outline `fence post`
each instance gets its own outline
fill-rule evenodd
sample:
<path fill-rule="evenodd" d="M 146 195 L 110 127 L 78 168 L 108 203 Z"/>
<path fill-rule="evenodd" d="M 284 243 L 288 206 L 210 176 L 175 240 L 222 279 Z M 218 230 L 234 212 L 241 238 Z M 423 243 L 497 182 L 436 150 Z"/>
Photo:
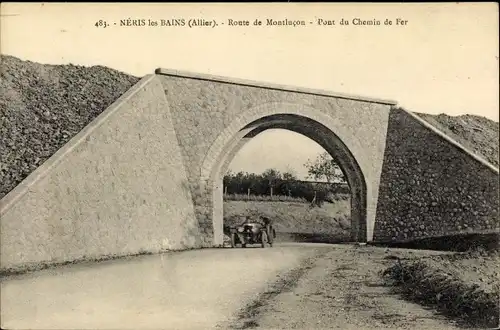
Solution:
<path fill-rule="evenodd" d="M 271 197 L 272 200 L 273 194 L 273 188 L 271 185 L 270 189 L 270 193 Z"/>
<path fill-rule="evenodd" d="M 251 199 L 250 198 L 250 188 L 248 188 L 247 193 L 247 200 Z"/>
<path fill-rule="evenodd" d="M 224 190 L 224 195 L 227 196 L 227 191 L 228 187 L 226 186 Z"/>

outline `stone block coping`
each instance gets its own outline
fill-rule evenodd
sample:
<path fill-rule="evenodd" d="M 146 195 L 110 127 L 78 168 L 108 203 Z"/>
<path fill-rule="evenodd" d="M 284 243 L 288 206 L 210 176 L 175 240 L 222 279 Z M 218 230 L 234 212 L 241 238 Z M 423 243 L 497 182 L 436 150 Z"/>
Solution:
<path fill-rule="evenodd" d="M 335 93 L 330 91 L 317 89 L 312 89 L 300 87 L 261 82 L 237 78 L 213 75 L 209 74 L 199 73 L 161 68 L 155 69 L 155 74 L 159 75 L 163 75 L 211 81 L 233 84 L 254 87 L 300 93 L 323 96 L 327 96 L 345 99 L 355 100 L 396 106 L 397 105 L 397 101 L 359 96 L 339 93 Z"/>

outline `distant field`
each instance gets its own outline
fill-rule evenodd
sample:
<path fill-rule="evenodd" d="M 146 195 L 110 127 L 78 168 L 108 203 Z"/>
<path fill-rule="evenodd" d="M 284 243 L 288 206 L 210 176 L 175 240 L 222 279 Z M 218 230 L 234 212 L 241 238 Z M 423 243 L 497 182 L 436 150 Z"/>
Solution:
<path fill-rule="evenodd" d="M 247 215 L 257 220 L 259 216 L 266 216 L 273 220 L 277 233 L 278 238 L 286 239 L 287 240 L 301 237 L 304 239 L 311 239 L 311 237 L 317 237 L 321 239 L 329 238 L 334 241 L 347 240 L 350 234 L 350 200 L 340 200 L 333 203 L 326 203 L 321 207 L 315 207 L 311 208 L 308 203 L 298 202 L 248 201 L 224 201 L 224 217 L 225 225 L 234 225 L 242 223 Z"/>

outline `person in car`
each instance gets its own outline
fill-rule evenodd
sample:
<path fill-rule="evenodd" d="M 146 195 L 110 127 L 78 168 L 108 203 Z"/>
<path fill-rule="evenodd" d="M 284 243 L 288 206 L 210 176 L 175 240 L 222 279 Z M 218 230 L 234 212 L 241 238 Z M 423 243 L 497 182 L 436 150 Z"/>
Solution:
<path fill-rule="evenodd" d="M 264 216 L 259 217 L 263 220 L 262 221 L 264 224 L 265 225 L 271 224 L 271 219 L 265 216 Z"/>

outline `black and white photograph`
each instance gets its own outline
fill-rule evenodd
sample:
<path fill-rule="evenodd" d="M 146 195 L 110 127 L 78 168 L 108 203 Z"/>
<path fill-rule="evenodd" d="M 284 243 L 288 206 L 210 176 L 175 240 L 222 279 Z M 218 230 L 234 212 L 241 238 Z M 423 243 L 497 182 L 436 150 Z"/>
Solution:
<path fill-rule="evenodd" d="M 500 325 L 499 109 L 499 6 L 494 2 L 378 3 L 275 2 L 271 3 L 82 3 L 2 2 L 0 10 L 0 329 L 145 329 L 188 330 L 225 329 L 347 329 L 498 329 Z"/>

